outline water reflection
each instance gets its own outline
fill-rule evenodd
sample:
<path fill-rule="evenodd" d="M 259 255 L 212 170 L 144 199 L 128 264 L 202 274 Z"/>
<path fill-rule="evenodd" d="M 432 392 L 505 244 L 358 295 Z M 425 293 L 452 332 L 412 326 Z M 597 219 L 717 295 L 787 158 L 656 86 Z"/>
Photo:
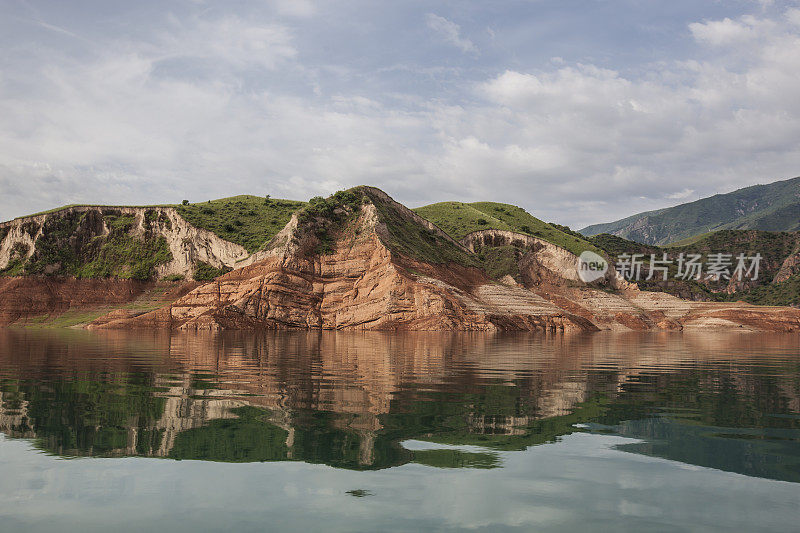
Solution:
<path fill-rule="evenodd" d="M 416 463 L 437 467 L 490 469 L 503 466 L 501 452 L 522 450 L 581 431 L 636 438 L 617 446 L 621 450 L 764 478 L 800 482 L 800 339 L 786 335 L 599 334 L 583 336 L 347 333 L 181 334 L 104 333 L 4 330 L 0 332 L 0 429 L 7 437 L 32 439 L 40 449 L 55 455 L 107 457 L 142 456 L 228 462 L 301 461 L 362 470 Z"/>

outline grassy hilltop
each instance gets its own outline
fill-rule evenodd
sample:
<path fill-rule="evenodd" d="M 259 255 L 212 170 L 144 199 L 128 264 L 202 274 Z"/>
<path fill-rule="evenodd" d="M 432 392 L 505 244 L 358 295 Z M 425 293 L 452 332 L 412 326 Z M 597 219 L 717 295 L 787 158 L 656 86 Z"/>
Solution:
<path fill-rule="evenodd" d="M 531 215 L 522 208 L 508 204 L 489 202 L 464 203 L 460 202 L 442 202 L 414 209 L 416 213 L 434 223 L 456 240 L 460 240 L 475 231 L 494 229 L 517 232 L 537 237 L 563 248 L 577 255 L 586 250 L 601 252 L 598 248 L 582 236 L 565 232 Z"/>
<path fill-rule="evenodd" d="M 249 195 L 242 195 L 221 199 L 175 206 L 179 214 L 188 222 L 196 227 L 208 230 L 224 239 L 242 246 L 251 253 L 255 252 L 283 228 L 289 221 L 293 213 L 305 206 L 308 202 L 280 199 L 274 199 Z"/>

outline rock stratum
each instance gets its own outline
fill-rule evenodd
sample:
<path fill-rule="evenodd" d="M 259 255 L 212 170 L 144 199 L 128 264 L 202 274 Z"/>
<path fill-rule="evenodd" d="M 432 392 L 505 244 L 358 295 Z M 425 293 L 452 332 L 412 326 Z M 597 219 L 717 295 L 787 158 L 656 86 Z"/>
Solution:
<path fill-rule="evenodd" d="M 573 252 L 534 235 L 499 229 L 476 230 L 457 240 L 436 225 L 372 187 L 358 187 L 323 199 L 317 198 L 294 213 L 284 228 L 254 253 L 211 232 L 191 225 L 172 207 L 118 207 L 76 206 L 0 224 L 0 325 L 51 325 L 111 329 L 219 330 L 224 329 L 283 329 L 481 331 L 557 331 L 718 329 L 792 331 L 800 329 L 800 309 L 691 301 L 660 292 L 643 291 L 619 278 L 613 270 L 589 286 L 577 276 L 578 258 Z M 197 272 L 215 274 L 205 280 Z M 787 274 L 796 266 L 785 264 Z"/>
<path fill-rule="evenodd" d="M 468 236 L 459 243 L 434 225 L 393 200 L 380 190 L 363 186 L 338 194 L 295 214 L 289 224 L 261 250 L 240 263 L 234 270 L 196 288 L 159 309 L 133 316 L 118 311 L 94 321 L 87 327 L 110 329 L 159 328 L 175 330 L 274 329 L 522 331 L 539 330 L 560 331 L 721 329 L 783 331 L 796 331 L 800 326 L 800 310 L 778 307 L 761 307 L 740 303 L 715 303 L 686 301 L 664 293 L 645 292 L 610 275 L 590 287 L 575 277 L 577 257 L 547 242 L 511 232 L 485 232 Z M 515 266 L 504 276 L 492 280 L 476 256 L 475 249 L 490 247 L 509 249 Z"/>
<path fill-rule="evenodd" d="M 206 265 L 218 269 L 230 268 L 250 255 L 242 246 L 229 242 L 206 230 L 191 225 L 172 207 L 73 206 L 51 212 L 19 218 L 0 224 L 0 273 L 72 277 L 83 279 L 110 277 L 143 281 L 171 276 L 191 278 L 198 265 Z"/>

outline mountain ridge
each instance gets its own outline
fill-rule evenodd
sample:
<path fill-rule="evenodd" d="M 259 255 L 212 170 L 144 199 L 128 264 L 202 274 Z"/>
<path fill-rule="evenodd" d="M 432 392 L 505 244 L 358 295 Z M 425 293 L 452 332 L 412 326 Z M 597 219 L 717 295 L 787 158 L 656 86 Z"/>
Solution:
<path fill-rule="evenodd" d="M 727 229 L 754 229 L 770 231 L 795 231 L 800 229 L 800 176 L 765 184 L 755 185 L 662 209 L 644 212 L 611 222 L 588 226 L 578 231 L 587 237 L 607 233 L 645 244 L 663 245 L 693 237 L 700 234 Z"/>

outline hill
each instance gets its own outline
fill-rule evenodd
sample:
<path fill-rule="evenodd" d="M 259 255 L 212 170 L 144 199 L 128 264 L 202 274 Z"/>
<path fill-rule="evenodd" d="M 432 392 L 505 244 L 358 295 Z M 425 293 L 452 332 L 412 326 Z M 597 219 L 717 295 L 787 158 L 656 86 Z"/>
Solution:
<path fill-rule="evenodd" d="M 642 283 L 643 291 L 620 278 L 613 267 L 591 284 L 580 280 L 577 253 L 589 249 L 610 255 L 631 245 L 619 237 L 599 236 L 589 241 L 565 228 L 544 223 L 517 207 L 489 202 L 436 204 L 413 212 L 374 187 L 361 186 L 304 203 L 253 197 L 236 197 L 196 204 L 145 207 L 73 206 L 0 224 L 0 324 L 16 323 L 36 326 L 88 324 L 92 328 L 241 329 L 337 329 L 498 331 L 561 330 L 590 331 L 738 327 L 753 330 L 790 331 L 800 329 L 800 311 L 785 308 L 755 307 L 725 301 L 729 290 L 751 290 L 757 286 L 720 286 L 702 282 L 664 287 Z M 768 252 L 769 282 L 793 278 L 799 265 L 793 234 L 712 235 L 751 251 L 754 240 Z M 783 297 L 782 293 L 758 296 L 763 301 Z M 712 250 L 718 243 L 709 240 L 701 251 Z M 643 249 L 661 251 L 658 247 L 636 244 Z M 705 303 L 670 297 L 666 292 Z"/>
<path fill-rule="evenodd" d="M 650 255 L 660 258 L 665 254 L 674 259 L 680 254 L 699 254 L 706 265 L 710 254 L 720 253 L 729 254 L 733 259 L 740 254 L 750 257 L 760 253 L 758 280 L 740 282 L 736 280 L 703 278 L 698 281 L 676 279 L 677 267 L 673 264 L 670 269 L 670 279 L 666 282 L 641 280 L 638 284 L 641 289 L 668 293 L 684 298 L 713 301 L 742 301 L 763 305 L 800 305 L 800 234 L 793 232 L 775 232 L 755 230 L 722 230 L 683 240 L 666 247 L 644 244 L 607 234 L 601 234 L 588 238 L 592 243 L 606 251 L 609 257 L 615 258 L 623 254 L 643 254 L 646 264 L 642 278 L 646 277 Z"/>
<path fill-rule="evenodd" d="M 459 202 L 442 202 L 413 209 L 415 212 L 438 226 L 456 240 L 462 240 L 472 233 L 490 229 L 494 229 L 515 232 L 542 239 L 577 255 L 586 250 L 601 252 L 594 245 L 581 236 L 572 235 L 531 215 L 522 208 L 514 205 L 492 202 L 463 203 Z"/>
<path fill-rule="evenodd" d="M 305 206 L 306 202 L 246 195 L 232 197 L 198 203 L 192 203 L 174 206 L 179 214 L 188 222 L 196 227 L 208 230 L 225 240 L 241 245 L 250 253 L 257 251 L 288 223 L 293 213 Z"/>
<path fill-rule="evenodd" d="M 591 236 L 607 233 L 645 244 L 664 245 L 714 231 L 730 230 L 795 231 L 800 230 L 800 177 L 763 185 L 757 185 L 664 209 L 637 214 L 614 222 L 593 225 L 579 230 L 582 235 Z"/>

